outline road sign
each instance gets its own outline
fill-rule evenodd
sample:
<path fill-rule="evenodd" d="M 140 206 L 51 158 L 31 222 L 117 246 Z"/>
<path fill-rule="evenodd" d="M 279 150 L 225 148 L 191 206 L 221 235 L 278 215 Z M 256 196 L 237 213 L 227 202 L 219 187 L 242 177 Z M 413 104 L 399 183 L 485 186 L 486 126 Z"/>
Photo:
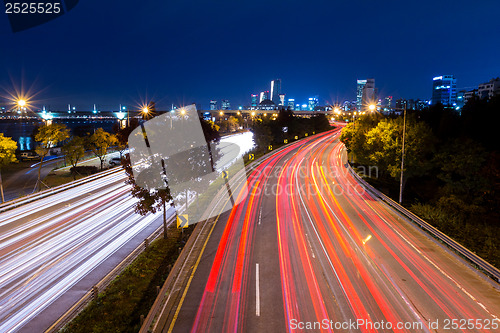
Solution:
<path fill-rule="evenodd" d="M 223 171 L 222 173 L 222 177 L 225 179 L 228 179 L 228 171 Z"/>
<path fill-rule="evenodd" d="M 272 145 L 269 145 L 268 150 L 272 151 L 271 150 L 273 149 Z"/>
<path fill-rule="evenodd" d="M 254 160 L 254 154 L 249 154 L 249 160 Z"/>
<path fill-rule="evenodd" d="M 298 138 L 298 136 L 295 136 L 295 140 L 299 139 Z"/>
<path fill-rule="evenodd" d="M 182 215 L 178 215 L 177 218 L 177 228 L 186 228 L 188 227 L 188 223 L 189 219 L 188 218 L 188 214 L 184 214 Z"/>
<path fill-rule="evenodd" d="M 284 139 L 284 143 L 287 144 L 288 142 L 288 140 L 286 139 Z"/>

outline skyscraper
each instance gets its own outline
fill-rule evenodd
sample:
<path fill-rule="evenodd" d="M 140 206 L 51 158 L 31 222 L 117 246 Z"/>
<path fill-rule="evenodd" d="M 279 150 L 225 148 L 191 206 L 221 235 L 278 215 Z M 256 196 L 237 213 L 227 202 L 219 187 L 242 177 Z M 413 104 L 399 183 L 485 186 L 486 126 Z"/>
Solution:
<path fill-rule="evenodd" d="M 230 108 L 230 102 L 227 100 L 222 100 L 221 104 L 222 108 L 222 110 L 229 110 Z"/>
<path fill-rule="evenodd" d="M 215 100 L 211 100 L 210 103 L 210 110 L 217 110 L 217 101 Z"/>
<path fill-rule="evenodd" d="M 251 94 L 251 108 L 254 109 L 258 106 L 259 102 L 258 99 L 258 95 L 254 94 Z"/>
<path fill-rule="evenodd" d="M 260 103 L 264 100 L 269 99 L 269 91 L 264 91 L 260 93 L 260 97 L 259 102 Z"/>
<path fill-rule="evenodd" d="M 445 106 L 455 106 L 457 101 L 456 82 L 454 75 L 445 75 L 441 76 L 433 77 L 433 85 L 432 100 L 431 104 L 435 105 L 439 103 L 443 104 Z"/>
<path fill-rule="evenodd" d="M 375 103 L 376 105 L 377 101 L 377 92 L 375 86 L 375 79 L 367 79 L 365 84 L 363 88 L 362 96 L 362 100 L 361 111 L 367 111 L 369 106 L 370 105 Z"/>
<path fill-rule="evenodd" d="M 290 98 L 289 100 L 288 98 L 288 102 L 287 105 L 290 110 L 294 110 L 295 108 L 295 99 Z"/>
<path fill-rule="evenodd" d="M 367 82 L 367 80 L 359 80 L 358 78 L 357 83 L 357 93 L 356 104 L 356 108 L 359 112 L 361 110 L 363 95 L 363 89 Z"/>
<path fill-rule="evenodd" d="M 362 80 L 357 80 L 357 90 L 356 109 L 359 111 L 366 111 L 369 105 L 376 102 L 376 95 L 377 95 L 375 87 L 375 79 L 366 79 Z"/>
<path fill-rule="evenodd" d="M 285 104 L 285 94 L 279 94 L 279 106 L 284 106 Z"/>
<path fill-rule="evenodd" d="M 308 103 L 308 110 L 310 111 L 314 111 L 315 107 L 318 106 L 319 102 L 318 103 L 318 98 L 316 97 L 312 97 L 314 98 L 309 98 Z"/>
<path fill-rule="evenodd" d="M 276 79 L 271 81 L 271 90 L 270 99 L 277 105 L 279 105 L 280 99 L 279 95 L 281 94 L 281 79 Z"/>

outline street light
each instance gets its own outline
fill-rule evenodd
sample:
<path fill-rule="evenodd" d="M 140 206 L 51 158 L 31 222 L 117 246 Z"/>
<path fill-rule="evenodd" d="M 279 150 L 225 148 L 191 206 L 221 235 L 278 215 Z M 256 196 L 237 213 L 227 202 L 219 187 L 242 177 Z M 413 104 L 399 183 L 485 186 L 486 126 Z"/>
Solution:
<path fill-rule="evenodd" d="M 142 111 L 143 115 L 143 118 L 145 121 L 150 111 L 148 107 L 149 106 L 144 106 L 141 111 Z"/>
<path fill-rule="evenodd" d="M 370 104 L 369 106 L 369 110 L 373 112 L 374 111 L 376 110 L 376 105 L 374 104 Z"/>
<path fill-rule="evenodd" d="M 27 103 L 26 100 L 22 99 L 19 99 L 17 102 L 17 104 L 19 108 L 19 114 L 22 114 L 22 111 L 24 107 L 25 107 Z"/>
<path fill-rule="evenodd" d="M 402 204 L 403 196 L 403 188 L 404 170 L 405 146 L 405 142 L 406 120 L 406 115 L 407 107 L 406 109 L 406 104 L 405 102 L 403 108 L 392 108 L 395 110 L 402 110 L 404 115 L 403 126 L 402 150 L 401 163 L 400 184 L 399 200 L 399 204 Z M 373 111 L 377 108 L 376 107 L 373 103 L 369 107 L 370 110 Z"/>
<path fill-rule="evenodd" d="M 402 151 L 401 169 L 400 184 L 399 203 L 400 204 L 402 204 L 403 192 L 403 171 L 404 167 L 405 147 L 405 138 L 406 118 L 406 103 L 404 103 L 404 117 L 403 132 Z"/>

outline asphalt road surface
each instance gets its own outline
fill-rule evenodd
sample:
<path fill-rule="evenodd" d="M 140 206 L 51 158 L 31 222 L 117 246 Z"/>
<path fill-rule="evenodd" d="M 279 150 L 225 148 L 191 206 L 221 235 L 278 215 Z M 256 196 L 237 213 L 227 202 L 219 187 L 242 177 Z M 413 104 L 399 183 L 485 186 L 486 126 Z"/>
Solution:
<path fill-rule="evenodd" d="M 144 217 L 134 213 L 133 208 L 135 200 L 131 195 L 129 187 L 124 184 L 125 174 L 121 171 L 10 210 L 0 214 L 0 332 L 20 331 L 27 332 L 42 332 L 54 322 L 96 283 L 111 270 L 162 223 L 161 213 Z"/>
<path fill-rule="evenodd" d="M 2 175 L 5 201 L 13 200 L 23 196 L 31 194 L 34 192 L 38 177 L 39 161 L 30 162 L 25 162 L 22 164 L 29 164 L 29 166 L 24 168 L 20 168 L 20 170 L 13 172 L 7 175 Z M 59 159 L 51 159 L 53 160 L 44 161 L 41 170 L 41 179 L 43 179 L 58 165 L 64 163 Z M 43 185 L 41 189 L 44 189 Z"/>
<path fill-rule="evenodd" d="M 334 130 L 292 144 L 269 157 L 248 176 L 249 195 L 230 212 L 219 217 L 185 296 L 180 303 L 180 312 L 161 329 L 165 332 L 454 332 L 500 332 L 500 293 L 493 284 L 379 200 L 365 191 L 347 171 L 345 150 L 338 140 L 339 130 Z"/>

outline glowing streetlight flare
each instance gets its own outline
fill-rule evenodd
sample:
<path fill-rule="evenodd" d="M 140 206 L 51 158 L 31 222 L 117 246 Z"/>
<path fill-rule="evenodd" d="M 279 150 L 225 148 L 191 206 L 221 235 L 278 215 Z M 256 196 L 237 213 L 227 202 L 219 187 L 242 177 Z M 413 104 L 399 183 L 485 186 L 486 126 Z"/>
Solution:
<path fill-rule="evenodd" d="M 24 107 L 26 104 L 26 100 L 22 99 L 18 100 L 17 104 L 21 107 Z"/>
<path fill-rule="evenodd" d="M 142 110 L 143 113 L 147 114 L 149 111 L 148 107 L 144 107 Z"/>
<path fill-rule="evenodd" d="M 369 109 L 370 111 L 374 111 L 376 108 L 377 107 L 373 104 L 371 104 L 370 106 L 369 104 Z"/>

